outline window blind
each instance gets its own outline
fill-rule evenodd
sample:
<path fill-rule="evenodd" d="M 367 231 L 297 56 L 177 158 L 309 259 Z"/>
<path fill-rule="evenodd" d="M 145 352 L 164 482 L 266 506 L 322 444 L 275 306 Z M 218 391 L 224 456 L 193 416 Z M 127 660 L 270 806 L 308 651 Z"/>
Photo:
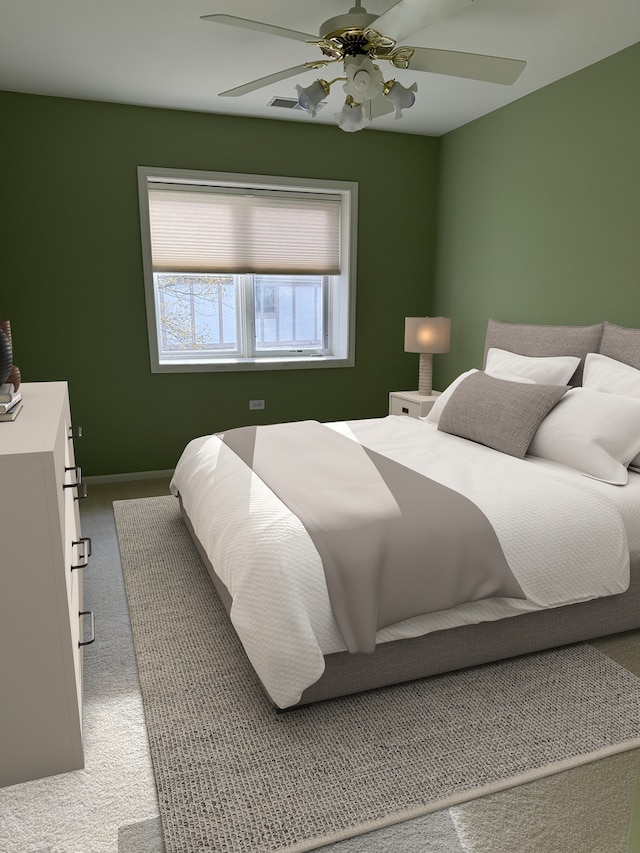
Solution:
<path fill-rule="evenodd" d="M 336 275 L 340 273 L 341 200 L 339 195 L 278 191 L 267 192 L 208 187 L 148 187 L 153 272 L 239 273 Z"/>

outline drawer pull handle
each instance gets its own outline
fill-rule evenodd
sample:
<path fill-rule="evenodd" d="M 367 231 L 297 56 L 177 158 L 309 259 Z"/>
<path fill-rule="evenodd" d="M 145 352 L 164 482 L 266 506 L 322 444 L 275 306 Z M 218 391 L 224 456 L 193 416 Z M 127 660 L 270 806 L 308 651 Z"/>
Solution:
<path fill-rule="evenodd" d="M 70 440 L 82 437 L 83 433 L 82 426 L 71 426 L 68 430 L 68 439 Z"/>
<path fill-rule="evenodd" d="M 65 466 L 65 473 L 73 471 L 75 472 L 75 482 L 63 484 L 63 489 L 72 488 L 78 489 L 74 499 L 77 500 L 82 499 L 87 497 L 87 487 L 86 483 L 82 482 L 82 474 L 80 466 Z"/>
<path fill-rule="evenodd" d="M 405 414 L 409 414 L 409 410 L 408 408 L 403 406 L 402 409 L 402 413 Z"/>
<path fill-rule="evenodd" d="M 75 482 L 71 483 L 65 483 L 62 488 L 75 488 L 80 483 L 82 478 L 81 467 L 79 466 L 65 466 L 65 473 L 70 472 L 75 472 Z"/>
<path fill-rule="evenodd" d="M 78 646 L 80 647 L 88 645 L 95 641 L 95 627 L 93 611 L 83 611 L 79 612 L 79 617 L 89 616 L 91 624 L 91 634 L 90 639 L 85 641 L 83 640 L 78 642 Z"/>
<path fill-rule="evenodd" d="M 92 545 L 90 537 L 83 537 L 72 542 L 72 546 L 82 546 L 82 552 L 79 557 L 82 562 L 75 565 L 71 565 L 71 571 L 88 567 L 89 559 L 92 553 Z"/>

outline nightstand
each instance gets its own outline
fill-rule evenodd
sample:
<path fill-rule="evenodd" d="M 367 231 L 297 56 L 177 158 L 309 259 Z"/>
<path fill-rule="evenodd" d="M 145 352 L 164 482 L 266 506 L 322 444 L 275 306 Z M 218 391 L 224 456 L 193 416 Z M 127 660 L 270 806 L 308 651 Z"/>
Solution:
<path fill-rule="evenodd" d="M 389 393 L 389 415 L 403 415 L 415 418 L 424 417 L 428 414 L 440 392 L 435 391 L 430 395 L 422 395 L 415 391 L 397 391 Z"/>

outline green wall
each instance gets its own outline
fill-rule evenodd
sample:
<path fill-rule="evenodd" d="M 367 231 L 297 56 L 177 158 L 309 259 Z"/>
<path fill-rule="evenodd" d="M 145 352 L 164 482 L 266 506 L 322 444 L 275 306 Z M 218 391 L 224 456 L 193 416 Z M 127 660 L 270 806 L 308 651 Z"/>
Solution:
<path fill-rule="evenodd" d="M 416 387 L 417 356 L 403 353 L 403 317 L 430 312 L 434 258 L 438 139 L 379 131 L 347 135 L 336 127 L 221 116 L 0 92 L 2 183 L 3 208 L 11 213 L 3 244 L 3 272 L 0 287 L 0 318 L 12 320 L 15 359 L 26 381 L 69 380 L 74 421 L 83 426 L 84 436 L 76 453 L 86 476 L 173 468 L 185 443 L 194 436 L 250 423 L 304 419 L 333 420 L 386 415 L 389 390 Z M 155 374 L 150 373 L 143 285 L 136 174 L 139 165 L 358 181 L 359 197 L 356 367 L 348 368 L 231 373 Z M 265 412 L 249 412 L 248 400 L 266 399 Z"/>
<path fill-rule="evenodd" d="M 452 351 L 435 359 L 436 382 L 441 387 L 468 367 L 481 365 L 487 318 L 518 322 L 588 324 L 605 320 L 640 328 L 640 115 L 638 93 L 640 78 L 640 43 L 449 134 L 442 138 L 439 198 L 435 313 L 452 316 Z"/>
<path fill-rule="evenodd" d="M 438 139 L 374 131 L 346 135 L 336 127 L 210 115 L 0 92 L 2 197 L 10 222 L 4 236 L 0 316 L 12 320 L 16 359 L 26 381 L 69 380 L 74 419 L 86 432 L 77 454 L 86 475 L 96 475 L 172 468 L 185 443 L 193 436 L 244 424 L 311 418 L 329 420 L 385 415 L 388 390 L 416 387 L 417 356 L 403 353 L 403 317 L 429 313 L 452 317 L 452 351 L 435 359 L 435 385 L 440 388 L 467 367 L 480 366 L 487 320 L 581 324 L 607 320 L 640 328 L 640 115 L 637 94 L 640 71 L 639 44 Z M 150 374 L 139 233 L 136 165 L 146 165 L 359 181 L 360 192 L 355 368 L 220 374 Z M 248 399 L 265 398 L 265 412 L 248 412 Z"/>

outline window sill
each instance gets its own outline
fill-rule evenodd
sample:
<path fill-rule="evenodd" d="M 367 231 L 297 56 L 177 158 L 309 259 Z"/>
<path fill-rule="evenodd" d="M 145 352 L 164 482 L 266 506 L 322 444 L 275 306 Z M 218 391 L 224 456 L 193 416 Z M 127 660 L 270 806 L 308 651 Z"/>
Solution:
<path fill-rule="evenodd" d="M 334 356 L 282 357 L 268 358 L 236 359 L 221 359 L 214 362 L 204 362 L 193 360 L 174 360 L 152 365 L 152 373 L 216 372 L 251 371 L 293 369 L 309 369 L 343 367 L 354 367 L 354 359 Z"/>

